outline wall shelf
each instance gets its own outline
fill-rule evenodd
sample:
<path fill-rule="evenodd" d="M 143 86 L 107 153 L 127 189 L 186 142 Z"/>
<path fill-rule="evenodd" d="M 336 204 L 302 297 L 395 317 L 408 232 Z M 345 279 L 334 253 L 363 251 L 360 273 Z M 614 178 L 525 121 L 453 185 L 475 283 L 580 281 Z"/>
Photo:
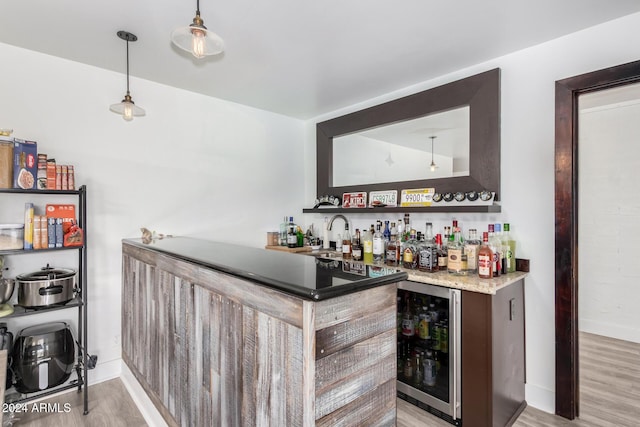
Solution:
<path fill-rule="evenodd" d="M 371 208 L 343 208 L 339 207 L 335 208 L 307 208 L 303 209 L 303 213 L 319 213 L 324 214 L 347 213 L 357 214 L 362 213 L 379 213 L 381 214 L 394 212 L 419 213 L 456 213 L 460 212 L 481 213 L 497 213 L 501 212 L 501 206 L 496 204 L 492 205 L 474 205 L 458 206 L 451 204 L 444 204 L 444 205 L 425 207 L 393 207 Z"/>

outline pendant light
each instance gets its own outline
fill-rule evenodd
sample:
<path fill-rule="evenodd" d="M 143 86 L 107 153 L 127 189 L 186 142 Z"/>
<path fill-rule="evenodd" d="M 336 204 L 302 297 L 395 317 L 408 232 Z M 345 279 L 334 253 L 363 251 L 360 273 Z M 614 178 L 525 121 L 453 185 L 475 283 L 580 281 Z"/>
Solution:
<path fill-rule="evenodd" d="M 437 137 L 435 136 L 431 136 L 431 158 L 430 171 L 433 172 L 438 168 L 434 161 L 434 139 Z"/>
<path fill-rule="evenodd" d="M 224 51 L 224 43 L 221 37 L 207 29 L 200 15 L 199 0 L 197 0 L 196 16 L 193 18 L 193 22 L 188 27 L 181 27 L 174 30 L 171 35 L 172 42 L 178 47 L 190 53 L 195 57 L 199 59 L 207 56 L 219 54 Z"/>
<path fill-rule="evenodd" d="M 110 110 L 115 113 L 122 115 L 125 121 L 131 121 L 134 117 L 145 116 L 145 110 L 135 105 L 130 95 L 129 86 L 129 42 L 133 42 L 137 41 L 137 36 L 126 31 L 118 31 L 116 36 L 126 41 L 127 63 L 126 61 L 127 67 L 126 71 L 127 73 L 127 90 L 123 100 L 119 103 L 110 106 Z"/>

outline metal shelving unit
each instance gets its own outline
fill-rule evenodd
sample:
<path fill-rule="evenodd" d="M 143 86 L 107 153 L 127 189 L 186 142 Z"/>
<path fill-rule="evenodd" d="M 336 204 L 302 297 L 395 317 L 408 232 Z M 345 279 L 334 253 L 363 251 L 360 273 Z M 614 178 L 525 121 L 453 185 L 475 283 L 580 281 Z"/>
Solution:
<path fill-rule="evenodd" d="M 75 368 L 77 378 L 71 379 L 62 385 L 41 391 L 36 393 L 22 394 L 20 398 L 12 400 L 12 403 L 21 402 L 26 402 L 66 390 L 76 388 L 83 393 L 84 405 L 84 415 L 88 414 L 88 394 L 87 387 L 83 387 L 87 382 L 88 369 L 87 336 L 87 219 L 86 186 L 82 185 L 78 190 L 34 190 L 12 189 L 0 189 L 0 194 L 27 194 L 36 197 L 44 195 L 70 195 L 77 196 L 78 202 L 77 218 L 79 227 L 84 231 L 84 241 L 82 246 L 51 249 L 25 250 L 8 250 L 0 251 L 1 256 L 17 256 L 48 252 L 67 251 L 78 251 L 78 265 L 77 280 L 78 294 L 74 299 L 63 305 L 57 305 L 36 309 L 28 309 L 16 306 L 12 314 L 0 318 L 2 320 L 33 315 L 60 310 L 73 309 L 78 309 L 78 329 L 76 339 L 77 343 L 77 362 Z"/>

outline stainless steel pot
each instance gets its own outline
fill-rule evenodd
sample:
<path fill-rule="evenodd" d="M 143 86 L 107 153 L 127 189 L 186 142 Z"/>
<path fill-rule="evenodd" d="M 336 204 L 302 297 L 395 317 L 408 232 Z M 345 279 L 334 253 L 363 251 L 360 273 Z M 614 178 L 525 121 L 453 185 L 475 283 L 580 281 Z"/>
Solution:
<path fill-rule="evenodd" d="M 71 269 L 45 267 L 39 271 L 24 274 L 16 276 L 16 282 L 18 289 L 18 305 L 28 308 L 44 307 L 56 304 L 64 304 L 74 298 L 76 290 L 76 271 Z"/>

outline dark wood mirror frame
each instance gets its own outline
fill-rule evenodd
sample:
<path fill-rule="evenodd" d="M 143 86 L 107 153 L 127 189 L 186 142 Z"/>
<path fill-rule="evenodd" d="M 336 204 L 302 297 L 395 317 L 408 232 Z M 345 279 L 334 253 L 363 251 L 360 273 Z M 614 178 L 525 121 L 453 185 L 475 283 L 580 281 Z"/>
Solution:
<path fill-rule="evenodd" d="M 438 193 L 475 190 L 480 191 L 487 190 L 499 193 L 500 187 L 500 69 L 495 69 L 349 114 L 322 122 L 316 124 L 317 138 L 317 196 L 329 195 L 340 196 L 346 192 L 364 192 L 384 190 L 398 190 L 398 197 L 402 189 L 419 188 L 435 188 Z M 417 118 L 461 107 L 470 105 L 470 176 L 445 178 L 333 187 L 333 138 L 371 128 Z"/>

